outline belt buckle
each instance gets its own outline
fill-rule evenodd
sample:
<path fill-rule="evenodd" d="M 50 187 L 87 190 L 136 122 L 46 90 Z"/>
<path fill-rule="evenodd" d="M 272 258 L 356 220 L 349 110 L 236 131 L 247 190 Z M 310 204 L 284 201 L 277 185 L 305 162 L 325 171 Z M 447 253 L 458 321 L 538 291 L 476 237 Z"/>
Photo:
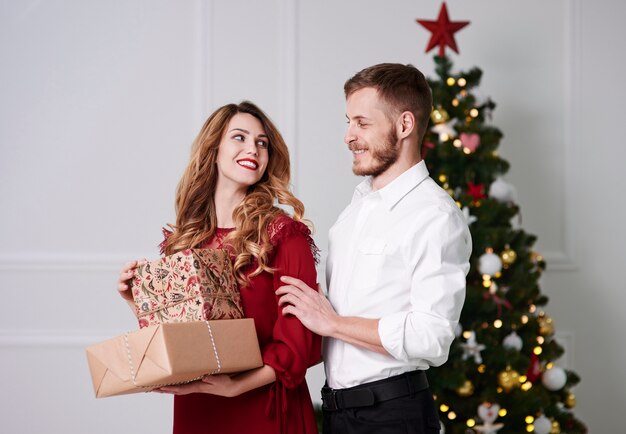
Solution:
<path fill-rule="evenodd" d="M 325 409 L 329 411 L 336 411 L 339 409 L 337 401 L 337 391 L 330 388 L 330 392 L 326 392 L 326 393 L 322 395 L 322 399 L 324 406 Z"/>

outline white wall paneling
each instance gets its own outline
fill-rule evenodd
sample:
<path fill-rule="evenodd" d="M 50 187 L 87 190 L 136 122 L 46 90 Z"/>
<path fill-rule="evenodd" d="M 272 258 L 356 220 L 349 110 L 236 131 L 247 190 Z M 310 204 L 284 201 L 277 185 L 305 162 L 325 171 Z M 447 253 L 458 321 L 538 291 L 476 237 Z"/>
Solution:
<path fill-rule="evenodd" d="M 42 2 L 0 1 L 0 120 L 0 292 L 5 308 L 0 316 L 0 378 L 4 388 L 0 403 L 0 431 L 10 433 L 61 432 L 69 433 L 170 432 L 171 398 L 151 395 L 93 400 L 83 346 L 136 327 L 126 305 L 116 297 L 114 285 L 120 264 L 135 257 L 156 257 L 161 225 L 174 220 L 174 190 L 188 158 L 191 143 L 209 113 L 222 104 L 250 98 L 276 121 L 291 149 L 293 186 L 315 225 L 315 238 L 325 259 L 328 229 L 348 202 L 359 179 L 351 175 L 351 158 L 342 139 L 345 128 L 343 82 L 360 69 L 382 61 L 411 63 L 433 76 L 432 53 L 423 53 L 430 34 L 414 20 L 436 18 L 441 0 L 358 1 L 240 0 L 142 0 L 103 2 L 72 0 Z M 455 35 L 461 54 L 451 53 L 457 70 L 479 66 L 484 72 L 477 96 L 497 102 L 492 123 L 504 132 L 500 154 L 512 163 L 507 179 L 517 187 L 524 229 L 539 236 L 536 249 L 546 257 L 549 267 L 541 288 L 552 300 L 546 309 L 557 323 L 557 338 L 567 349 L 560 363 L 582 374 L 577 413 L 593 427 L 591 432 L 610 432 L 617 419 L 597 403 L 611 402 L 613 408 L 626 405 L 620 361 L 626 357 L 620 345 L 620 308 L 626 303 L 620 260 L 626 238 L 620 229 L 626 217 L 622 168 L 626 146 L 619 133 L 621 102 L 626 98 L 619 74 L 625 64 L 614 41 L 624 40 L 626 31 L 617 18 L 626 14 L 626 4 L 613 0 L 586 3 L 579 0 L 513 0 L 508 2 L 447 0 L 451 20 L 469 20 L 472 24 Z M 316 402 L 323 377 L 321 365 L 309 371 L 309 385 Z M 601 373 L 597 370 L 597 353 L 606 357 Z M 322 260 L 318 280 L 324 284 L 324 264 Z"/>

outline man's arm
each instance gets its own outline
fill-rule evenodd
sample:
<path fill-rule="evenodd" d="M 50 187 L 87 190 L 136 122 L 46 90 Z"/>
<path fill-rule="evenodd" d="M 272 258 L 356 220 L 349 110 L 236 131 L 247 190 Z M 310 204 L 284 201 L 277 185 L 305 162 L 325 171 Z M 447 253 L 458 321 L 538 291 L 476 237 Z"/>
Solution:
<path fill-rule="evenodd" d="M 371 319 L 359 317 L 342 317 L 335 312 L 327 298 L 320 292 L 310 287 L 300 280 L 292 277 L 284 276 L 280 278 L 286 285 L 280 287 L 276 292 L 280 297 L 279 304 L 284 306 L 283 315 L 291 314 L 297 317 L 304 326 L 318 335 L 332 337 L 374 352 L 389 355 L 383 346 L 378 331 L 379 319 Z"/>

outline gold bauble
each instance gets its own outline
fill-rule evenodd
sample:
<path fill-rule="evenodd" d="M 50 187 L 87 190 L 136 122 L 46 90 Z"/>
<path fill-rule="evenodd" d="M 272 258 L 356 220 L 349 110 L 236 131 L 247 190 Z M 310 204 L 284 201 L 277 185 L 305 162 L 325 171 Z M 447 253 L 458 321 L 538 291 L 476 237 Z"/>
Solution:
<path fill-rule="evenodd" d="M 552 422 L 552 427 L 550 433 L 551 434 L 560 434 L 561 432 L 560 425 L 558 421 L 554 420 Z"/>
<path fill-rule="evenodd" d="M 466 397 L 471 396 L 474 392 L 474 387 L 471 381 L 469 380 L 465 380 L 463 384 L 463 385 L 456 389 L 456 393 L 460 396 L 462 397 Z"/>
<path fill-rule="evenodd" d="M 503 263 L 506 266 L 512 265 L 516 260 L 517 259 L 517 255 L 515 251 L 512 249 L 508 248 L 501 252 L 500 256 Z"/>
<path fill-rule="evenodd" d="M 446 110 L 440 107 L 438 107 L 431 112 L 431 119 L 433 123 L 438 124 L 444 123 L 448 121 L 449 119 L 449 115 Z"/>
<path fill-rule="evenodd" d="M 544 265 L 544 257 L 540 254 L 538 252 L 532 251 L 530 255 L 531 262 L 536 266 L 538 267 Z"/>
<path fill-rule="evenodd" d="M 506 366 L 508 367 L 503 371 L 498 374 L 498 381 L 501 387 L 507 392 L 508 392 L 514 388 L 520 386 L 519 377 L 519 373 L 511 368 L 510 366 Z"/>
<path fill-rule="evenodd" d="M 537 320 L 539 325 L 539 333 L 544 336 L 550 336 L 554 334 L 554 324 L 552 318 L 547 315 L 543 315 L 545 316 L 539 316 Z"/>
<path fill-rule="evenodd" d="M 564 401 L 564 405 L 568 408 L 571 409 L 575 407 L 576 405 L 576 397 L 573 393 L 569 392 Z"/>

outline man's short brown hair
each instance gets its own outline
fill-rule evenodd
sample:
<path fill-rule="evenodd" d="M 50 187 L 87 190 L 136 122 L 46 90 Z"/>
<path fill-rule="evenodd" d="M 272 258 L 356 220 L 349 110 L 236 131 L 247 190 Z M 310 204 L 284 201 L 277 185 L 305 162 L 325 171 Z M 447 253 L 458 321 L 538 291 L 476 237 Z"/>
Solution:
<path fill-rule="evenodd" d="M 381 63 L 362 70 L 346 81 L 344 88 L 346 98 L 362 88 L 371 87 L 376 89 L 380 97 L 389 110 L 388 117 L 396 116 L 405 111 L 410 111 L 415 115 L 418 132 L 418 138 L 420 145 L 426 131 L 432 108 L 432 96 L 430 88 L 423 74 L 412 65 L 408 65 L 389 63 Z"/>

